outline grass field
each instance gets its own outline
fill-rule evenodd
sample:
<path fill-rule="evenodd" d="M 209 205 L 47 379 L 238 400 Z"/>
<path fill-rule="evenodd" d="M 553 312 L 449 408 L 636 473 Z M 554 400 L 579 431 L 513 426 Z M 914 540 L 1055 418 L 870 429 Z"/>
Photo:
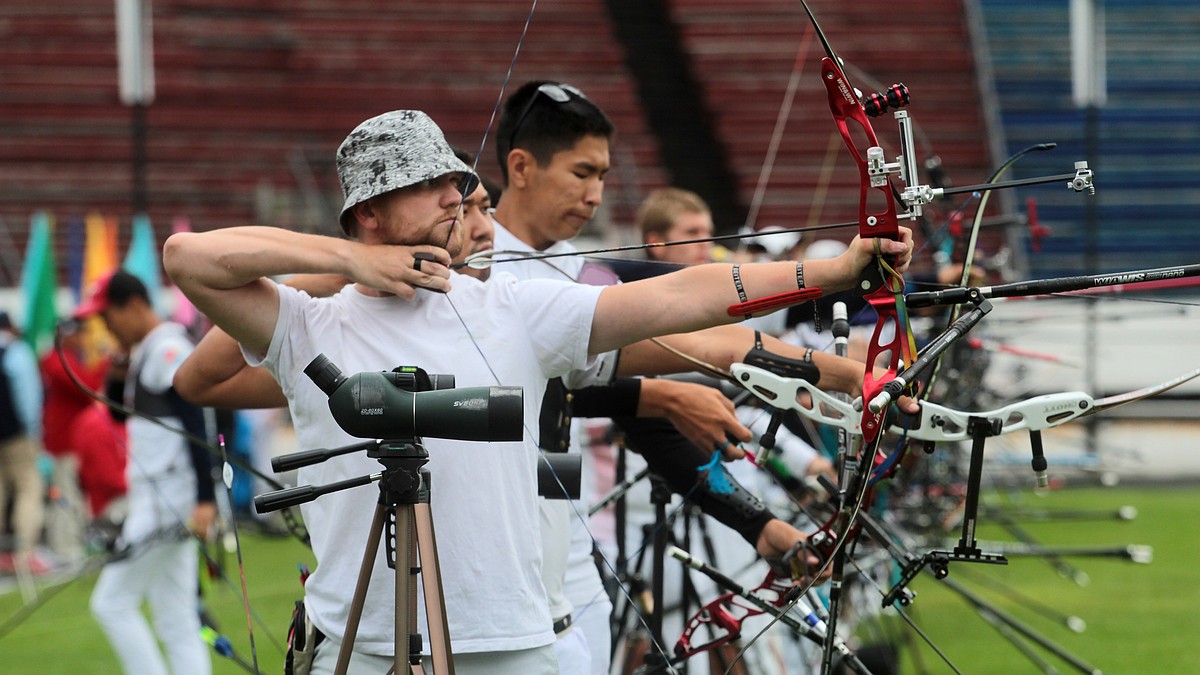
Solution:
<path fill-rule="evenodd" d="M 1195 620 L 1200 616 L 1200 539 L 1196 535 L 1200 514 L 1200 487 L 1167 487 L 1137 489 L 1088 489 L 1053 493 L 1043 500 L 1024 495 L 1023 502 L 1029 506 L 1110 510 L 1126 504 L 1136 507 L 1138 515 L 1134 521 L 1052 522 L 1022 524 L 1039 540 L 1047 544 L 1076 545 L 1146 544 L 1153 547 L 1153 562 L 1145 565 L 1113 558 L 1071 558 L 1067 561 L 1087 574 L 1091 582 L 1084 588 L 1063 577 L 1041 558 L 1012 558 L 1008 566 L 952 565 L 950 576 L 1084 661 L 1107 673 L 1200 673 L 1200 631 Z M 920 593 L 913 605 L 915 620 L 963 673 L 1031 673 L 1044 672 L 995 631 L 971 606 L 932 577 L 923 576 L 912 587 Z M 997 580 L 1062 614 L 1078 616 L 1086 622 L 1086 631 L 1079 634 L 980 583 L 972 583 L 967 577 Z M 926 647 L 915 660 L 910 653 L 902 673 L 953 672 Z M 1081 671 L 1039 649 L 1034 650 L 1062 673 Z M 990 525 L 980 531 L 980 539 L 1001 539 L 1000 529 Z"/>
<path fill-rule="evenodd" d="M 96 578 L 94 572 L 66 586 L 9 633 L 0 638 L 0 672 L 6 675 L 109 674 L 120 674 L 120 667 L 106 639 L 88 610 L 88 600 Z M 294 601 L 302 597 L 303 590 L 299 582 L 299 564 L 314 566 L 312 553 L 294 538 L 273 538 L 244 534 L 241 538 L 251 607 L 256 616 L 254 634 L 260 671 L 264 673 L 283 673 L 283 654 L 280 646 L 285 640 Z M 226 554 L 224 564 L 229 584 L 220 579 L 205 580 L 206 606 L 223 634 L 229 638 L 238 656 L 251 663 L 250 643 L 241 596 L 236 554 Z M 21 609 L 20 593 L 12 592 L 0 598 L 0 622 L 6 622 Z M 230 659 L 213 654 L 213 675 L 245 673 L 245 669 Z"/>
<path fill-rule="evenodd" d="M 1086 588 L 1067 580 L 1039 558 L 1013 558 L 1009 566 L 953 565 L 950 576 L 1072 653 L 1107 673 L 1186 673 L 1200 670 L 1200 646 L 1196 618 L 1200 616 L 1200 537 L 1195 536 L 1200 515 L 1200 487 L 1065 489 L 1037 499 L 1023 492 L 1023 502 L 1033 507 L 1112 510 L 1127 504 L 1138 508 L 1134 521 L 1073 521 L 1022 523 L 1040 541 L 1057 545 L 1144 544 L 1154 547 L 1153 563 L 1142 565 L 1111 558 L 1073 558 L 1068 560 L 1091 578 Z M 0 672 L 5 674 L 118 673 L 117 661 L 86 607 L 95 574 L 71 583 L 0 640 Z M 931 577 L 920 577 L 912 587 L 919 593 L 910 615 L 963 673 L 1043 673 L 994 630 L 970 606 Z M 296 566 L 312 563 L 311 553 L 294 540 L 244 535 L 243 542 L 247 580 L 253 609 L 266 624 L 254 626 L 261 672 L 282 673 L 282 654 L 272 641 L 283 642 L 293 601 L 301 596 Z M 250 660 L 249 642 L 239 593 L 235 556 L 225 559 L 232 588 L 221 581 L 210 582 L 206 595 L 208 608 L 241 657 Z M 983 576 L 1000 581 L 1062 614 L 1080 616 L 1088 625 L 1080 635 L 971 579 Z M 952 673 L 927 647 L 916 655 L 905 651 L 903 673 Z M 21 609 L 19 593 L 0 596 L 0 625 Z M 214 674 L 246 672 L 233 661 L 214 655 Z M 980 539 L 1002 539 L 1002 531 L 990 525 L 980 532 Z M 1061 661 L 1048 657 L 1060 673 L 1078 672 Z"/>

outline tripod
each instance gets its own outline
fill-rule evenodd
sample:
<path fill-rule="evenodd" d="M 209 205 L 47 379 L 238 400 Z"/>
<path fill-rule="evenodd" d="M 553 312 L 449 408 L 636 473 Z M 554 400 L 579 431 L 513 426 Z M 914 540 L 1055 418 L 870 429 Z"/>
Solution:
<path fill-rule="evenodd" d="M 429 455 L 418 438 L 410 441 L 373 441 L 337 449 L 308 451 L 275 458 L 272 463 L 276 472 L 285 471 L 365 448 L 369 457 L 377 459 L 384 467 L 382 472 L 322 486 L 302 486 L 261 495 L 255 499 L 256 511 L 262 513 L 310 501 L 321 495 L 378 481 L 380 494 L 374 513 L 353 596 L 335 671 L 339 675 L 347 672 L 380 541 L 386 540 L 387 563 L 395 572 L 395 616 L 394 673 L 403 673 L 406 654 L 409 673 L 425 674 L 421 656 L 422 636 L 415 632 L 417 623 L 417 577 L 419 573 L 425 599 L 432 665 L 435 675 L 453 675 L 454 669 L 430 503 L 430 472 L 425 466 Z"/>

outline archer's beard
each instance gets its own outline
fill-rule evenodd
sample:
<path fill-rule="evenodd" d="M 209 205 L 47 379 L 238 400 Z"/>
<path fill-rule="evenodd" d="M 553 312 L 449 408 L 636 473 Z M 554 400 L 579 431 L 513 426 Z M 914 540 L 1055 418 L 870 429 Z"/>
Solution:
<path fill-rule="evenodd" d="M 462 229 L 459 225 L 459 221 L 455 220 L 449 229 L 439 223 L 428 229 L 424 235 L 404 236 L 402 232 L 399 236 L 391 237 L 386 243 L 390 245 L 411 246 L 427 245 L 441 248 L 447 251 L 452 259 L 456 258 L 461 252 L 463 247 Z"/>
<path fill-rule="evenodd" d="M 464 246 L 464 232 L 457 218 L 453 223 L 449 232 L 440 241 L 434 242 L 434 245 L 444 248 L 449 254 L 451 259 L 455 259 L 462 253 Z"/>

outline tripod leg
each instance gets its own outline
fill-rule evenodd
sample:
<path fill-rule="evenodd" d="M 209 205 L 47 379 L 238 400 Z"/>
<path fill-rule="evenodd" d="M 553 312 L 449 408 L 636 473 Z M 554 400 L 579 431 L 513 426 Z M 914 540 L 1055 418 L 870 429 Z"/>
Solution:
<path fill-rule="evenodd" d="M 427 503 L 418 503 L 413 506 L 417 546 L 420 559 L 421 576 L 424 593 L 431 654 L 433 662 L 435 675 L 454 675 L 454 666 L 439 565 L 431 506 Z"/>
<path fill-rule="evenodd" d="M 393 507 L 395 528 L 394 536 L 395 554 L 394 574 L 395 578 L 394 615 L 395 634 L 394 639 L 394 673 L 402 673 L 410 653 L 411 636 L 417 628 L 414 619 L 416 598 L 410 587 L 414 544 L 412 539 L 413 523 L 412 505 L 400 504 Z"/>
<path fill-rule="evenodd" d="M 410 543 L 408 547 L 408 565 L 407 574 L 402 581 L 400 567 L 397 565 L 397 583 L 403 582 L 407 585 L 408 601 L 406 611 L 409 630 L 413 632 L 409 637 L 406 647 L 409 658 L 410 675 L 426 675 L 424 663 L 420 653 L 423 647 L 415 633 L 418 622 L 418 590 L 417 575 L 421 573 L 421 569 L 419 559 L 420 543 L 417 538 L 417 517 L 411 505 L 406 508 L 411 512 L 408 519 L 407 536 Z M 397 669 L 395 673 L 402 672 Z"/>
<path fill-rule="evenodd" d="M 344 634 L 335 669 L 335 675 L 346 675 L 363 608 L 368 587 L 384 526 L 385 512 L 383 505 L 377 504 L 370 529 L 350 609 Z"/>

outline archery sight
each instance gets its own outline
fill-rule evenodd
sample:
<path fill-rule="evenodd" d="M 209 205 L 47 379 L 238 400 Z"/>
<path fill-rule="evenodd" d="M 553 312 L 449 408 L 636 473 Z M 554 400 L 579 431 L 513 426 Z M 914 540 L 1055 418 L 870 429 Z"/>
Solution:
<path fill-rule="evenodd" d="M 875 146 L 866 149 L 867 172 L 872 187 L 887 187 L 891 176 L 896 175 L 907 186 L 897 195 L 907 210 L 898 217 L 914 220 L 923 215 L 923 207 L 936 199 L 947 195 L 989 191 L 1008 188 L 1057 182 L 1065 180 L 1068 188 L 1076 192 L 1095 193 L 1093 174 L 1086 161 L 1078 161 L 1074 163 L 1075 173 L 987 183 L 957 187 L 935 187 L 917 182 L 918 166 L 915 155 L 912 120 L 906 110 L 896 110 L 893 114 L 899 126 L 901 151 L 894 162 L 886 162 L 883 147 Z M 901 105 L 909 100 L 907 89 L 903 88 L 904 94 Z M 903 87 L 903 85 L 893 85 L 893 89 Z"/>

